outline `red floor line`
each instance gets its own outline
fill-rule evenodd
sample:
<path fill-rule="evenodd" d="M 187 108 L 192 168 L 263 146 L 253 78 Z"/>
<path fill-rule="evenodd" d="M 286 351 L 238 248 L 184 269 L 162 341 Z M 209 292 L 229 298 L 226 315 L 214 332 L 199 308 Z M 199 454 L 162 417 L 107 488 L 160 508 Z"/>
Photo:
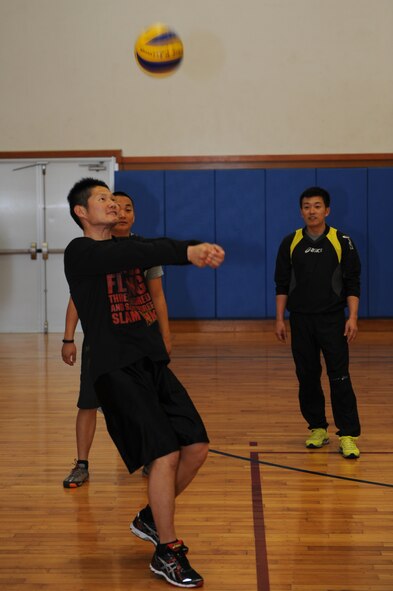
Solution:
<path fill-rule="evenodd" d="M 250 452 L 250 457 L 252 461 L 250 463 L 251 477 L 252 499 L 255 544 L 256 562 L 257 586 L 257 591 L 270 591 L 270 587 L 266 543 L 264 518 L 262 492 L 260 473 L 260 465 L 258 462 L 259 456 L 258 452 Z M 250 445 L 256 445 L 256 442 L 250 442 Z"/>

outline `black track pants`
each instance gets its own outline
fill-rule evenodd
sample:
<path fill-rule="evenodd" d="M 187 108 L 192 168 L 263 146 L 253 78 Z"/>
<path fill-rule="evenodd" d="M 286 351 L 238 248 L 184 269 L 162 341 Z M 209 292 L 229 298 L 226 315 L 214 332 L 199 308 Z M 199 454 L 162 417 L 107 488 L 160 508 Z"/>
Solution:
<path fill-rule="evenodd" d="M 321 350 L 324 357 L 330 384 L 332 409 L 338 436 L 347 435 L 356 436 L 360 435 L 360 425 L 355 394 L 353 390 L 349 373 L 349 356 L 347 340 L 344 336 L 345 324 L 345 314 L 343 310 L 335 313 L 318 315 L 291 313 L 290 318 L 292 352 L 296 368 L 296 372 L 299 383 L 299 400 L 301 412 L 308 424 L 310 429 L 317 428 L 327 428 L 328 424 L 326 420 L 325 409 L 325 399 L 321 384 Z"/>

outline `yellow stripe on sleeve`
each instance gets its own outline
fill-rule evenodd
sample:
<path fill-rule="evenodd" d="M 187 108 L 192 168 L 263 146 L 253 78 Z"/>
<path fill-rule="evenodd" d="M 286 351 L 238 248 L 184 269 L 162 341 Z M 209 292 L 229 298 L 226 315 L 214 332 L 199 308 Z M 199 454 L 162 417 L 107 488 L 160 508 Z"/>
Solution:
<path fill-rule="evenodd" d="M 337 229 L 330 227 L 327 237 L 333 246 L 336 252 L 338 259 L 339 264 L 341 262 L 342 254 L 342 248 L 337 236 Z"/>
<path fill-rule="evenodd" d="M 302 228 L 296 230 L 294 237 L 290 246 L 290 256 L 292 259 L 292 255 L 293 251 L 299 242 L 302 240 L 303 236 L 303 230 Z"/>

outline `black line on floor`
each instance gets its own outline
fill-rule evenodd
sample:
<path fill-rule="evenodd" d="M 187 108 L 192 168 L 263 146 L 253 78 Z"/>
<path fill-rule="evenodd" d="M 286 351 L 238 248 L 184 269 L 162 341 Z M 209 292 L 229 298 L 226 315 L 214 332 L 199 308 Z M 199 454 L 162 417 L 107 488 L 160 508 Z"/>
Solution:
<path fill-rule="evenodd" d="M 283 469 L 312 475 L 325 477 L 347 481 L 363 484 L 367 484 L 382 487 L 393 488 L 393 484 L 385 483 L 354 478 L 332 474 L 315 471 L 299 468 L 289 466 L 255 459 L 230 453 L 212 449 L 208 451 L 220 455 L 249 462 L 256 462 L 259 464 Z M 355 460 L 344 460 L 347 461 L 357 461 Z"/>

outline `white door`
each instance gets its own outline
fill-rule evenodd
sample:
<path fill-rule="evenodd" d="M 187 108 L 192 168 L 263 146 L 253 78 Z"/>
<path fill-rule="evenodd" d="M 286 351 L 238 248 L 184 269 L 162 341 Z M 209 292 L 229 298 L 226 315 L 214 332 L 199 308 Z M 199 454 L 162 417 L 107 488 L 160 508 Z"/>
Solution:
<path fill-rule="evenodd" d="M 68 297 L 68 286 L 64 276 L 63 255 L 65 247 L 74 237 L 81 235 L 81 231 L 70 216 L 67 199 L 67 194 L 75 182 L 84 177 L 89 176 L 103 180 L 113 189 L 116 162 L 114 158 L 59 159 L 0 161 L 0 332 L 63 332 L 64 320 Z"/>

